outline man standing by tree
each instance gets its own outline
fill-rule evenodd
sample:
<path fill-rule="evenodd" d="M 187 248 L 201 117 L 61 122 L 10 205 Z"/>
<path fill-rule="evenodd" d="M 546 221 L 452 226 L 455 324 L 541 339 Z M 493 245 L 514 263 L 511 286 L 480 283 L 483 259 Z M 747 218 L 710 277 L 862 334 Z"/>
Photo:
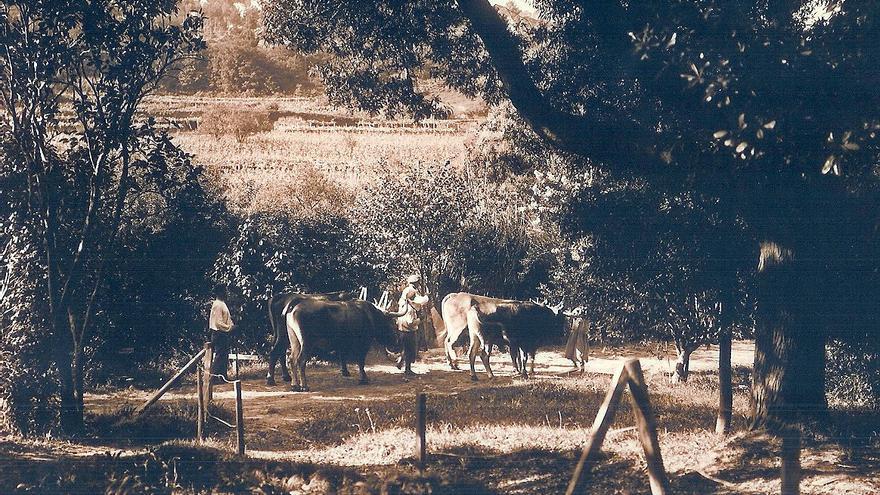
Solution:
<path fill-rule="evenodd" d="M 229 347 L 229 335 L 234 327 L 229 310 L 225 301 L 227 298 L 227 289 L 224 285 L 219 285 L 214 288 L 213 295 L 214 299 L 212 305 L 209 318 L 209 326 L 211 333 L 211 340 L 213 351 L 213 359 L 211 367 L 211 373 L 225 377 L 227 372 Z M 213 376 L 212 380 L 219 381 L 219 378 Z"/>
<path fill-rule="evenodd" d="M 419 275 L 414 274 L 407 277 L 407 285 L 403 290 L 399 300 L 398 311 L 406 310 L 405 314 L 397 319 L 398 329 L 401 334 L 402 354 L 402 363 L 398 360 L 398 368 L 403 364 L 405 377 L 412 377 L 416 375 L 411 369 L 411 365 L 417 357 L 419 340 L 419 331 L 422 320 L 422 309 L 429 301 L 428 295 L 421 295 L 415 286 L 421 279 Z"/>

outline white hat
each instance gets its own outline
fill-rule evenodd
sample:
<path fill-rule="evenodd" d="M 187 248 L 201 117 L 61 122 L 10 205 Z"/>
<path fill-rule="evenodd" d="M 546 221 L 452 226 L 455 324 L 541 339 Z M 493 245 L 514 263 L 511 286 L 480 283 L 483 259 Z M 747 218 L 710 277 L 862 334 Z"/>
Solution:
<path fill-rule="evenodd" d="M 413 284 L 419 282 L 421 279 L 419 275 L 417 274 L 412 274 L 414 275 L 409 275 L 406 280 L 409 283 Z"/>

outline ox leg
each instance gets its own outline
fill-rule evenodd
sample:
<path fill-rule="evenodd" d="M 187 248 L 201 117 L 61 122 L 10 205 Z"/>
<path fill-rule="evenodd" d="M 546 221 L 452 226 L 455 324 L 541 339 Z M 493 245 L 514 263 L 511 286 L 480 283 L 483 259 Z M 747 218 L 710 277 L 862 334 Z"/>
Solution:
<path fill-rule="evenodd" d="M 533 377 L 534 372 L 535 356 L 536 352 L 531 352 L 530 355 L 530 373 Z"/>
<path fill-rule="evenodd" d="M 519 350 L 515 345 L 511 344 L 510 343 L 509 348 L 512 363 L 517 373 L 521 372 L 522 365 L 521 364 L 521 358 Z"/>
<path fill-rule="evenodd" d="M 275 385 L 275 372 L 276 364 L 280 364 L 282 376 L 282 379 L 287 382 L 291 382 L 291 376 L 288 370 L 287 360 L 284 357 L 289 347 L 289 338 L 286 331 L 279 333 L 276 337 L 269 355 L 269 367 L 266 379 L 268 385 Z"/>
<path fill-rule="evenodd" d="M 300 359 L 299 366 L 299 372 L 301 379 L 301 391 L 308 392 L 309 388 L 307 384 L 306 375 L 306 360 L 303 354 Z"/>
<path fill-rule="evenodd" d="M 290 346 L 290 353 L 289 366 L 293 373 L 291 390 L 296 392 L 307 391 L 305 376 L 305 364 L 307 357 L 305 348 L 298 339 L 291 339 Z"/>
<path fill-rule="evenodd" d="M 456 340 L 451 337 L 451 333 L 447 333 L 447 337 L 444 341 L 444 345 L 447 361 L 449 365 L 452 370 L 459 370 L 459 368 L 456 361 L 457 359 L 456 353 L 453 346 L 455 341 Z"/>
<path fill-rule="evenodd" d="M 484 353 L 482 350 L 482 345 L 478 337 L 474 337 L 471 341 L 469 352 L 469 361 L 472 381 L 477 381 L 478 379 L 477 375 L 475 371 L 475 361 L 478 354 Z"/>
<path fill-rule="evenodd" d="M 347 367 L 347 363 L 345 359 L 344 358 L 340 360 L 341 373 L 343 377 L 350 377 L 351 375 Z"/>
<path fill-rule="evenodd" d="M 358 384 L 365 385 L 369 383 L 365 370 L 365 357 L 359 358 L 358 365 L 360 377 Z"/>
<path fill-rule="evenodd" d="M 295 392 L 301 391 L 300 376 L 297 371 L 301 352 L 301 348 L 295 344 L 290 347 L 288 362 L 289 360 L 289 367 L 294 370 L 293 378 L 292 376 L 291 390 Z"/>
<path fill-rule="evenodd" d="M 269 365 L 266 380 L 267 385 L 276 385 L 275 374 L 276 365 L 280 365 L 283 380 L 289 382 L 291 381 L 291 377 L 288 371 L 287 361 L 286 357 L 287 351 L 287 339 L 284 339 L 284 345 L 279 345 L 278 340 L 271 350 L 269 356 Z"/>
<path fill-rule="evenodd" d="M 480 356 L 482 363 L 483 361 L 484 368 L 490 380 L 494 379 L 494 375 L 491 369 L 490 365 L 489 352 L 492 348 L 489 346 L 483 346 L 480 350 Z"/>

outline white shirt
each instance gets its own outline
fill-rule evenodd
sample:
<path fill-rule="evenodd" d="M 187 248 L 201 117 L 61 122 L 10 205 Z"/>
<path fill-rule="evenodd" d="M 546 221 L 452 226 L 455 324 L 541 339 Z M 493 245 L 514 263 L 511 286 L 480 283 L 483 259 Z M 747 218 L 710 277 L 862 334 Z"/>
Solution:
<path fill-rule="evenodd" d="M 222 300 L 214 300 L 211 308 L 209 320 L 209 328 L 214 331 L 229 332 L 233 325 L 227 305 Z"/>

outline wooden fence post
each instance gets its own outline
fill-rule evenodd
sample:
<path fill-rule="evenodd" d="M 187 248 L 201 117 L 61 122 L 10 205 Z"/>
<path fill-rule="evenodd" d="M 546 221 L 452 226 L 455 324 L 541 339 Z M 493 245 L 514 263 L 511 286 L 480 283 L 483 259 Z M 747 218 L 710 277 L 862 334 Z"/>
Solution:
<path fill-rule="evenodd" d="M 204 378 L 203 374 L 201 370 L 197 370 L 197 398 L 198 408 L 197 412 L 198 416 L 197 419 L 197 430 L 196 437 L 197 443 L 201 444 L 204 438 L 205 407 L 204 400 L 204 388 L 203 384 Z"/>
<path fill-rule="evenodd" d="M 611 386 L 595 419 L 590 436 L 573 474 L 566 491 L 566 495 L 573 495 L 585 474 L 589 463 L 599 451 L 616 412 L 623 391 L 626 385 L 628 376 L 625 363 L 618 370 L 612 379 Z"/>
<path fill-rule="evenodd" d="M 244 430 L 243 407 L 241 384 L 240 379 L 233 382 L 235 394 L 236 408 L 236 423 L 237 445 L 237 455 L 244 455 L 245 451 Z"/>
<path fill-rule="evenodd" d="M 801 475 L 800 455 L 801 445 L 800 431 L 794 427 L 784 428 L 782 435 L 781 464 L 781 495 L 799 495 L 799 486 Z"/>
<path fill-rule="evenodd" d="M 213 354 L 213 348 L 211 342 L 206 342 L 204 348 L 205 352 L 203 362 L 203 369 L 204 377 L 203 384 L 204 390 L 205 412 L 209 407 L 213 397 L 212 376 L 211 377 Z"/>
<path fill-rule="evenodd" d="M 730 430 L 732 415 L 732 370 L 731 361 L 732 341 L 731 330 L 729 326 L 725 328 L 722 328 L 719 339 L 719 370 L 718 374 L 719 384 L 719 406 L 715 430 L 717 434 L 726 435 Z"/>
<path fill-rule="evenodd" d="M 625 365 L 628 374 L 632 403 L 639 434 L 639 438 L 643 448 L 648 472 L 652 495 L 664 495 L 671 492 L 668 478 L 665 471 L 659 446 L 656 428 L 656 420 L 651 409 L 645 380 L 638 360 L 630 360 Z"/>
<path fill-rule="evenodd" d="M 426 395 L 422 393 L 417 394 L 416 413 L 417 447 L 417 456 L 419 469 L 424 469 L 426 462 Z"/>

